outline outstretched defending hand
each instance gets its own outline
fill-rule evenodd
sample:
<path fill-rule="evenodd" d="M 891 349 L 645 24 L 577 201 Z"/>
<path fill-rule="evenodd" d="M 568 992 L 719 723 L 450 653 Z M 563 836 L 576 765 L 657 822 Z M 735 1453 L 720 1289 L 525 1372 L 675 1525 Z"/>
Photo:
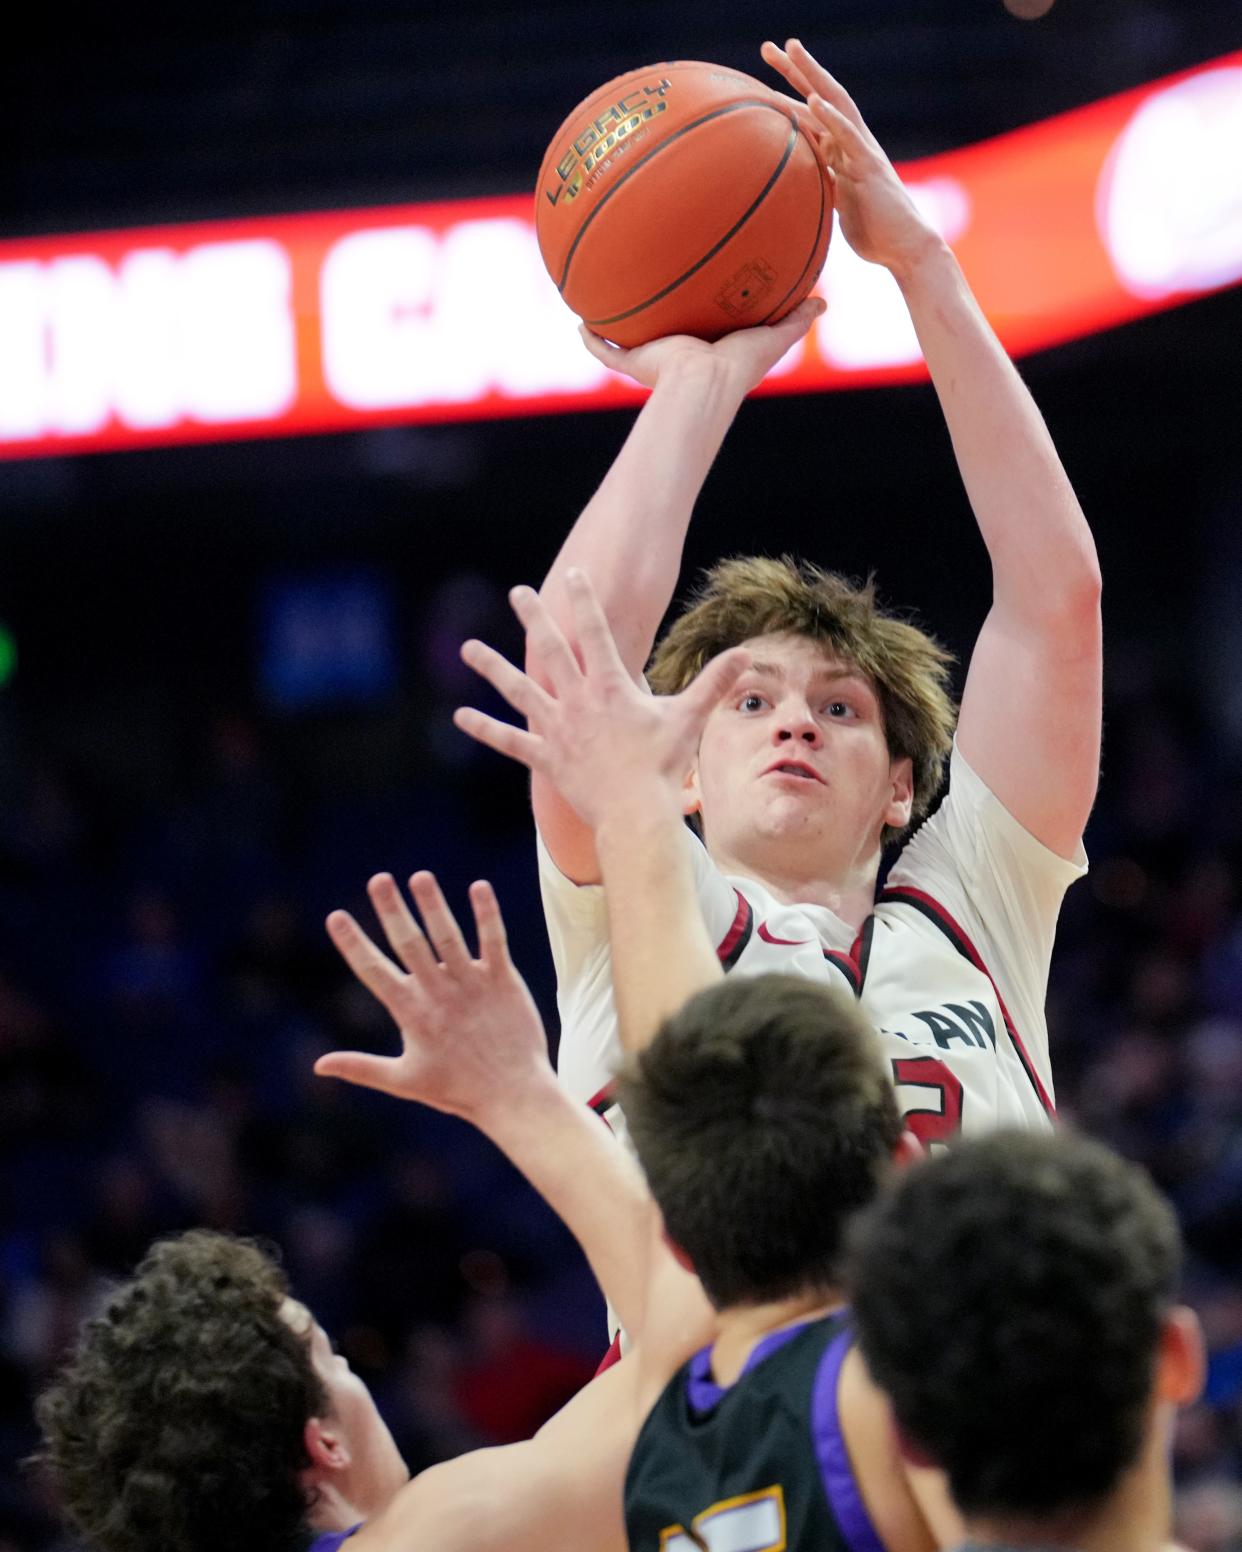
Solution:
<path fill-rule="evenodd" d="M 503 919 L 491 884 L 476 881 L 469 890 L 479 942 L 478 958 L 473 957 L 433 875 L 425 871 L 414 874 L 409 887 L 427 929 L 424 936 L 390 874 L 375 875 L 367 889 L 390 946 L 405 973 L 377 948 L 348 912 L 336 910 L 326 920 L 331 939 L 361 983 L 384 1005 L 400 1031 L 403 1052 L 394 1058 L 341 1050 L 323 1056 L 314 1064 L 316 1073 L 417 1101 L 476 1122 L 492 1107 L 517 1105 L 530 1085 L 554 1084 L 542 1022 L 526 986 L 509 957 Z"/>
<path fill-rule="evenodd" d="M 689 335 L 671 335 L 629 348 L 618 347 L 595 334 L 583 323 L 578 332 L 590 353 L 611 369 L 631 377 L 645 387 L 653 387 L 663 372 L 680 363 L 698 361 L 728 377 L 734 391 L 743 396 L 756 386 L 782 358 L 807 332 L 826 307 L 821 298 L 809 297 L 778 322 L 735 331 L 712 343 Z"/>
<path fill-rule="evenodd" d="M 789 39 L 784 51 L 769 40 L 761 48 L 762 59 L 806 99 L 819 133 L 820 148 L 833 181 L 837 216 L 848 245 L 863 259 L 885 266 L 900 279 L 926 252 L 940 243 L 939 235 L 914 204 L 881 146 L 868 128 L 851 96 L 797 39 Z"/>
<path fill-rule="evenodd" d="M 556 787 L 592 829 L 619 804 L 632 800 L 638 790 L 650 791 L 653 779 L 678 796 L 710 711 L 750 663 L 745 648 L 732 648 L 713 659 L 680 695 L 655 697 L 636 685 L 623 664 L 602 609 L 584 572 L 573 568 L 565 575 L 582 659 L 581 666 L 546 605 L 532 589 L 518 586 L 511 594 L 511 603 L 526 632 L 528 655 L 546 675 L 552 694 L 485 644 L 473 639 L 462 645 L 462 659 L 491 684 L 527 722 L 527 731 L 470 708 L 458 708 L 453 722 L 466 734 L 536 771 Z"/>

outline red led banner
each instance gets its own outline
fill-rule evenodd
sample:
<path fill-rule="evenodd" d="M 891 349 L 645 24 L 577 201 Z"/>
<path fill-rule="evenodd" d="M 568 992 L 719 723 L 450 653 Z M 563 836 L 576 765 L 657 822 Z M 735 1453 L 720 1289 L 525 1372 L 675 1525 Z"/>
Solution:
<path fill-rule="evenodd" d="M 643 391 L 605 371 L 581 348 L 574 321 L 543 270 L 534 238 L 531 199 L 525 196 L 174 226 L 0 243 L 0 458 L 358 428 L 383 424 L 543 413 L 637 402 Z M 958 254 L 979 302 L 1015 356 L 1172 306 L 1242 279 L 1242 60 L 1242 52 L 984 143 L 902 165 L 902 177 Z M 837 233 L 819 288 L 829 307 L 806 340 L 778 366 L 759 391 L 794 392 L 915 379 L 924 372 L 912 329 L 891 277 L 856 258 Z"/>

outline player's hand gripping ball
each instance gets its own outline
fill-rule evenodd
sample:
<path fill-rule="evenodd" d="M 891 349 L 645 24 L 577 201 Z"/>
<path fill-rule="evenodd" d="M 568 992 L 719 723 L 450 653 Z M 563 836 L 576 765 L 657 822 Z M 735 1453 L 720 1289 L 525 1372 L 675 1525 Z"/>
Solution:
<path fill-rule="evenodd" d="M 671 334 L 691 334 L 710 341 L 737 329 L 778 321 L 809 294 L 823 267 L 832 227 L 832 192 L 807 108 L 744 73 L 705 63 L 685 60 L 632 71 L 602 86 L 569 115 L 547 148 L 536 191 L 536 227 L 543 261 L 566 302 L 594 332 L 626 347 Z"/>

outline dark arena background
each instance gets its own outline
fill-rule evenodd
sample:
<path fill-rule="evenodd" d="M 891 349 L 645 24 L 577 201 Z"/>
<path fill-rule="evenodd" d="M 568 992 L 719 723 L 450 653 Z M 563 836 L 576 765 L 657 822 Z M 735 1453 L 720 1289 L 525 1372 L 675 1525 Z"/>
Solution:
<path fill-rule="evenodd" d="M 388 1021 L 344 972 L 321 927 L 333 905 L 368 916 L 362 886 L 372 871 L 434 868 L 456 908 L 477 876 L 496 883 L 516 956 L 555 1036 L 555 1007 L 523 777 L 453 731 L 451 707 L 479 693 L 455 652 L 471 633 L 516 651 L 505 588 L 540 576 L 623 439 L 633 407 L 555 407 L 477 417 L 460 401 L 446 418 L 398 410 L 319 434 L 189 433 L 121 446 L 49 413 L 4 444 L 0 467 L 0 1549 L 70 1548 L 40 1485 L 19 1463 L 35 1445 L 30 1402 L 103 1289 L 159 1233 L 201 1223 L 273 1239 L 295 1285 L 373 1388 L 413 1469 L 481 1443 L 522 1438 L 591 1374 L 605 1344 L 601 1304 L 573 1243 L 495 1152 L 460 1123 L 312 1077 L 314 1055 L 337 1045 L 387 1047 Z M 266 0 L 185 8 L 120 1 L 76 16 L 32 11 L 4 63 L 0 266 L 93 250 L 91 233 L 530 193 L 547 140 L 574 103 L 613 74 L 656 59 L 703 58 L 764 75 L 758 44 L 797 34 L 839 75 L 898 164 L 938 156 L 1219 61 L 1242 44 L 1237 4 L 1060 0 L 1049 9 L 981 0 L 844 0 L 768 13 L 718 0 L 639 0 L 617 7 Z M 1112 327 L 1071 331 L 1021 362 L 1094 529 L 1105 579 L 1106 712 L 1102 787 L 1086 840 L 1092 872 L 1067 898 L 1048 996 L 1060 1108 L 1147 1167 L 1179 1209 L 1212 1360 L 1206 1398 L 1183 1416 L 1176 1443 L 1179 1539 L 1194 1552 L 1242 1548 L 1242 368 L 1242 73 L 1236 53 L 1198 139 L 1152 167 L 1149 198 L 1211 244 L 1215 268 Z M 988 605 L 988 569 L 929 385 L 844 381 L 747 403 L 700 500 L 684 577 L 727 551 L 798 552 L 877 583 L 965 655 Z M 535 372 L 541 344 L 480 275 L 480 328 L 514 331 Z M 0 419 L 36 414 L 4 356 L 18 347 L 0 327 Z M 1021 186 L 1014 186 L 1009 242 L 1023 241 Z"/>

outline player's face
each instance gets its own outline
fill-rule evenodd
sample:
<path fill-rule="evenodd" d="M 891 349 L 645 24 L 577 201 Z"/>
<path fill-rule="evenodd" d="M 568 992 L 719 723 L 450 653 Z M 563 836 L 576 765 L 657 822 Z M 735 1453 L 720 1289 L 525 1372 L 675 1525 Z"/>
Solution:
<path fill-rule="evenodd" d="M 286 1300 L 281 1314 L 292 1327 L 308 1341 L 311 1362 L 327 1393 L 328 1401 L 323 1424 L 340 1438 L 349 1462 L 342 1470 L 341 1485 L 350 1501 L 370 1516 L 382 1510 L 409 1478 L 408 1471 L 365 1383 L 352 1371 L 346 1358 L 334 1351 L 330 1339 L 306 1307 L 291 1298 Z"/>
<path fill-rule="evenodd" d="M 892 761 L 886 744 L 880 700 L 869 679 L 807 638 L 781 632 L 747 641 L 754 662 L 709 717 L 687 785 L 687 810 L 701 812 L 707 844 L 715 857 L 763 875 L 765 869 L 787 873 L 791 867 L 827 878 L 845 878 L 874 865 L 883 826 L 907 823 L 911 792 L 910 760 Z"/>

